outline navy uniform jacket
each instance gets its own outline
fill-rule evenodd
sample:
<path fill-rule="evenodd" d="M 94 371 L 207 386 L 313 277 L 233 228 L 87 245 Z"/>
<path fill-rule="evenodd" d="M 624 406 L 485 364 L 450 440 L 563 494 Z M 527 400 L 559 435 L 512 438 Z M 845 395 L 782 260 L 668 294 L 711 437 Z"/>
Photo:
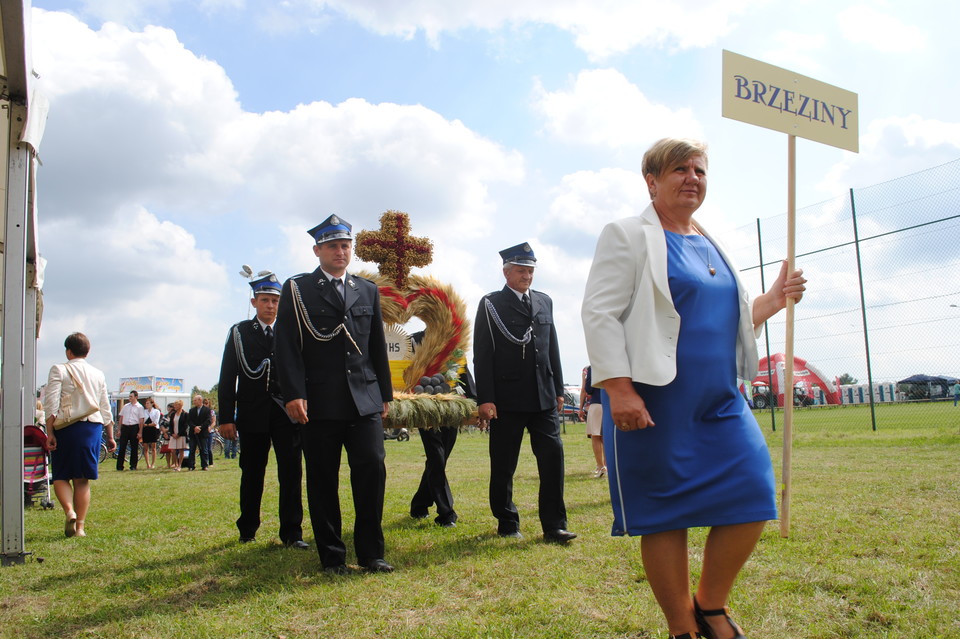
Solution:
<path fill-rule="evenodd" d="M 298 275 L 286 281 L 283 286 L 275 329 L 275 351 L 281 393 L 286 403 L 299 398 L 307 400 L 309 419 L 347 420 L 383 412 L 383 403 L 392 401 L 392 383 L 386 348 L 378 287 L 373 282 L 346 273 L 343 301 L 319 267 L 312 273 Z M 334 332 L 342 322 L 346 328 L 327 341 L 315 339 L 313 331 L 325 336 Z M 302 317 L 302 307 L 294 297 L 294 281 L 299 291 L 307 318 Z"/>
<path fill-rule="evenodd" d="M 271 406 L 280 395 L 274 358 L 274 340 L 266 335 L 262 324 L 256 318 L 235 323 L 228 333 L 222 359 L 218 388 L 218 397 L 221 423 L 234 423 L 240 431 L 269 433 Z M 239 335 L 246 366 L 241 365 L 234 337 L 235 330 Z M 251 377 L 250 372 L 261 369 Z"/>
<path fill-rule="evenodd" d="M 557 398 L 563 396 L 564 392 L 557 333 L 553 322 L 552 301 L 546 294 L 530 289 L 532 316 L 512 290 L 505 286 L 501 291 L 490 293 L 481 299 L 474 326 L 474 375 L 476 380 L 478 404 L 493 402 L 499 411 L 514 411 L 533 412 L 557 408 Z M 486 309 L 486 300 L 491 301 L 509 334 L 521 339 L 529 326 L 533 328 L 533 335 L 526 347 L 514 343 L 505 337 Z"/>

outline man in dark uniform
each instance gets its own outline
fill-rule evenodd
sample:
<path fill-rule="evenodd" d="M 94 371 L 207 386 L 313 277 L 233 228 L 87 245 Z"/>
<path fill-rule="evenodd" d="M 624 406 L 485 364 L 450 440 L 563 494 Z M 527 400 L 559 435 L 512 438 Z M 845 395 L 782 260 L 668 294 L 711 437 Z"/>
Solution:
<path fill-rule="evenodd" d="M 563 405 L 563 381 L 557 335 L 553 321 L 552 300 L 546 294 L 530 289 L 537 260 L 529 244 L 525 243 L 500 251 L 506 284 L 502 290 L 488 294 L 480 302 L 474 326 L 474 366 L 480 419 L 491 419 L 489 445 L 491 468 L 489 494 L 491 509 L 498 522 L 498 534 L 503 537 L 521 538 L 519 514 L 512 499 L 513 481 L 525 428 L 529 431 L 532 450 L 536 458 L 540 477 L 539 512 L 544 539 L 563 544 L 577 537 L 568 530 L 563 494 L 564 484 L 564 456 L 558 417 Z"/>
<path fill-rule="evenodd" d="M 240 456 L 240 516 L 236 522 L 241 543 L 252 542 L 261 523 L 260 514 L 266 468 L 272 443 L 276 460 L 279 488 L 279 537 L 286 546 L 301 549 L 310 548 L 302 539 L 302 461 L 299 426 L 287 417 L 281 397 L 274 361 L 274 333 L 281 287 L 275 275 L 271 273 L 250 283 L 253 295 L 251 303 L 256 310 L 256 318 L 236 323 L 229 331 L 224 349 L 219 380 L 220 433 L 225 439 L 234 440 L 239 430 L 243 436 L 243 447 Z"/>
<path fill-rule="evenodd" d="M 346 575 L 346 549 L 341 537 L 341 515 L 338 490 L 341 450 L 347 451 L 355 510 L 354 541 L 359 565 L 370 572 L 391 572 L 394 568 L 384 560 L 384 539 L 381 525 L 386 475 L 382 420 L 393 397 L 378 287 L 372 282 L 345 272 L 352 256 L 351 224 L 333 215 L 308 232 L 315 240 L 314 252 L 321 264 L 313 273 L 295 276 L 284 283 L 278 312 L 276 348 L 279 383 L 289 417 L 299 423 L 306 468 L 308 505 L 317 548 L 325 572 Z"/>
<path fill-rule="evenodd" d="M 454 501 L 445 470 L 448 459 L 457 441 L 460 424 L 441 424 L 438 428 L 418 430 L 426 458 L 424 471 L 418 488 L 411 501 L 410 512 L 412 518 L 422 519 L 428 516 L 428 509 L 436 503 L 437 515 L 434 520 L 437 525 L 447 528 L 455 527 L 458 516 L 454 509 Z M 476 387 L 473 379 L 463 359 L 457 391 L 469 398 L 476 399 Z M 411 335 L 412 342 L 417 348 L 422 342 L 426 331 L 420 331 Z"/>

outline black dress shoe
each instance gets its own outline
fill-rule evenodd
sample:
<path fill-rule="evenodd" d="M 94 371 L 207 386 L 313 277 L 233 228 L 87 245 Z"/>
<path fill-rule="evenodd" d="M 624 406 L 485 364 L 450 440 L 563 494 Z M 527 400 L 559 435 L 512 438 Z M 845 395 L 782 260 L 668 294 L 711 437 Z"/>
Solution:
<path fill-rule="evenodd" d="M 523 535 L 518 531 L 513 531 L 509 532 L 498 532 L 498 536 L 503 538 L 507 538 L 522 539 Z"/>
<path fill-rule="evenodd" d="M 557 529 L 555 530 L 544 531 L 544 539 L 547 541 L 557 543 L 566 543 L 578 537 L 577 534 L 571 532 L 564 529 Z"/>
<path fill-rule="evenodd" d="M 452 521 L 448 521 L 444 522 L 436 522 L 437 525 L 444 528 L 453 528 L 457 526 L 456 522 Z"/>
<path fill-rule="evenodd" d="M 298 549 L 301 550 L 307 550 L 310 548 L 309 544 L 301 540 L 296 540 L 283 543 L 285 547 Z"/>
<path fill-rule="evenodd" d="M 394 567 L 388 563 L 383 559 L 375 559 L 366 563 L 364 567 L 368 572 L 379 573 L 389 573 L 394 571 Z"/>
<path fill-rule="evenodd" d="M 429 512 L 425 510 L 423 511 L 411 511 L 410 516 L 415 519 L 423 519 L 429 517 Z"/>
<path fill-rule="evenodd" d="M 252 536 L 248 537 L 242 536 L 239 538 L 239 542 L 243 544 L 248 543 L 255 541 L 255 537 Z"/>
<path fill-rule="evenodd" d="M 351 573 L 349 569 L 345 564 L 339 564 L 337 565 L 327 566 L 323 568 L 324 573 L 332 575 L 341 576 L 345 576 Z"/>

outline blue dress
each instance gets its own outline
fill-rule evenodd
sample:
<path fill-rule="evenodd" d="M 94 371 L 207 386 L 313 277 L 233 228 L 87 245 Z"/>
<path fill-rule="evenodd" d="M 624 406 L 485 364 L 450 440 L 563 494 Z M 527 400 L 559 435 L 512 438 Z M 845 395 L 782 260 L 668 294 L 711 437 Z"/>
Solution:
<path fill-rule="evenodd" d="M 694 527 L 735 524 L 776 519 L 774 476 L 768 448 L 758 425 L 737 387 L 736 345 L 739 317 L 738 293 L 734 276 L 712 244 L 704 236 L 682 236 L 665 230 L 668 259 L 668 279 L 673 302 L 681 318 L 677 352 L 677 377 L 665 387 L 634 383 L 656 426 L 623 433 L 612 423 L 608 397 L 603 392 L 603 433 L 614 518 L 612 535 L 638 535 Z M 717 270 L 713 277 L 708 273 L 708 264 Z"/>

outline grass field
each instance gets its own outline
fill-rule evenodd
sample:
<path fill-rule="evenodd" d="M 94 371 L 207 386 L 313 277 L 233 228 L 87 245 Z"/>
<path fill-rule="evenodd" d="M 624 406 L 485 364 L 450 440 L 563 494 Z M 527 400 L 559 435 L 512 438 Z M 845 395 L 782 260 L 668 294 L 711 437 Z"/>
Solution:
<path fill-rule="evenodd" d="M 454 530 L 407 517 L 410 498 L 420 477 L 424 454 L 415 433 L 411 442 L 386 441 L 388 477 L 384 522 L 388 560 L 399 568 L 394 574 L 333 577 L 321 574 L 316 553 L 284 549 L 276 540 L 276 493 L 267 490 L 263 524 L 256 543 L 238 545 L 235 526 L 239 472 L 236 460 L 218 460 L 210 472 L 176 473 L 158 470 L 116 473 L 106 461 L 95 489 L 87 539 L 64 539 L 61 511 L 27 510 L 27 547 L 33 554 L 24 565 L 0 569 L 0 636 L 4 638 L 74 637 L 453 638 L 666 638 L 664 623 L 643 576 L 637 539 L 609 537 L 611 518 L 606 482 L 591 478 L 592 458 L 582 425 L 572 424 L 565 434 L 569 527 L 581 536 L 566 548 L 541 542 L 537 523 L 535 463 L 526 443 L 514 487 L 525 539 L 498 539 L 487 505 L 487 438 L 479 433 L 462 434 L 448 466 L 461 523 Z M 933 638 L 960 637 L 960 412 L 931 406 L 882 406 L 884 428 L 871 432 L 868 407 L 796 413 L 791 536 L 784 540 L 772 521 L 733 592 L 730 604 L 749 636 L 797 639 L 846 637 Z M 768 414 L 760 416 L 779 475 L 782 423 L 771 433 Z M 691 553 L 696 567 L 705 531 L 693 531 Z M 352 518 L 345 474 L 342 493 L 348 532 Z"/>

